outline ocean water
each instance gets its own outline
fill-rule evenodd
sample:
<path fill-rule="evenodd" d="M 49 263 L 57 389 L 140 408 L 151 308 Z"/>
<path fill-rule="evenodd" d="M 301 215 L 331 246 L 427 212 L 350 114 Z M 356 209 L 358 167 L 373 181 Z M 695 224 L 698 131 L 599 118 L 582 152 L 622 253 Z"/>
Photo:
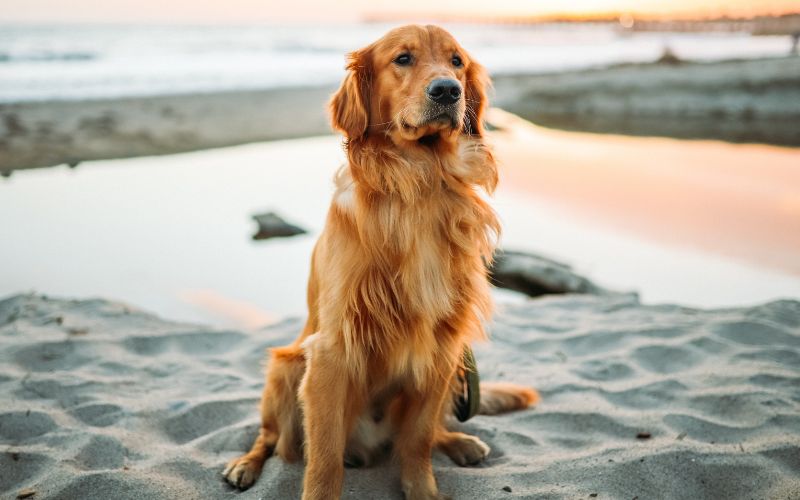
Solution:
<path fill-rule="evenodd" d="M 393 25 L 373 24 L 280 26 L 259 25 L 237 26 L 50 25 L 0 25 L 0 102 L 6 103 L 36 100 L 104 98 L 196 92 L 209 92 L 332 83 L 342 78 L 345 53 L 363 46 L 379 37 Z M 755 37 L 741 33 L 647 33 L 625 34 L 610 25 L 527 25 L 445 25 L 472 54 L 493 73 L 546 72 L 601 66 L 620 63 L 654 61 L 667 47 L 683 59 L 707 61 L 735 58 L 753 58 L 786 55 L 790 45 L 788 37 Z"/>

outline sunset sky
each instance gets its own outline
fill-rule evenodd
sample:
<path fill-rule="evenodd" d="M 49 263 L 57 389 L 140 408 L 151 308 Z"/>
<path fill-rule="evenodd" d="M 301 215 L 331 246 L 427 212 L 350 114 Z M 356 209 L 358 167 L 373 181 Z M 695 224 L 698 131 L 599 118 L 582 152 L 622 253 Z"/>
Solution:
<path fill-rule="evenodd" d="M 317 0 L 230 0 L 206 3 L 190 0 L 3 0 L 0 22 L 72 22 L 79 21 L 102 22 L 198 22 L 202 23 L 292 21 L 350 21 L 373 15 L 384 17 L 401 16 L 405 18 L 431 16 L 481 17 L 550 16 L 588 16 L 622 12 L 648 16 L 687 17 L 691 16 L 714 17 L 721 15 L 744 16 L 800 12 L 800 0 L 572 0 L 568 1 L 542 0 L 405 0 L 341 0 L 337 1 Z"/>

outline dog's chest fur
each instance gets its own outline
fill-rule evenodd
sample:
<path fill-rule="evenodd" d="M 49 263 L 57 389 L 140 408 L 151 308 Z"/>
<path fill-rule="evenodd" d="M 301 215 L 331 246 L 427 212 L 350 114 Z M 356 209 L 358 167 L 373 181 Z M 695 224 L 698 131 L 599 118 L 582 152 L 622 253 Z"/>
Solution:
<path fill-rule="evenodd" d="M 363 240 L 370 240 L 370 246 L 362 249 L 362 265 L 354 270 L 355 285 L 362 288 L 362 295 L 372 316 L 379 319 L 388 313 L 391 318 L 411 323 L 421 316 L 436 320 L 445 318 L 454 313 L 461 294 L 469 283 L 477 265 L 481 265 L 480 235 L 488 230 L 475 213 L 474 200 L 468 199 L 444 186 L 426 190 L 410 204 L 398 196 L 379 196 L 365 197 L 357 192 L 355 185 L 351 183 L 336 193 L 334 203 L 351 216 L 356 235 Z"/>
<path fill-rule="evenodd" d="M 333 324 L 323 321 L 341 332 L 346 352 L 354 369 L 362 373 L 375 363 L 384 367 L 387 379 L 408 376 L 419 382 L 436 369 L 436 357 L 446 343 L 454 342 L 460 346 L 466 338 L 482 337 L 481 321 L 489 312 L 490 304 L 484 259 L 491 254 L 493 244 L 492 233 L 498 229 L 494 212 L 476 192 L 475 179 L 481 176 L 473 149 L 458 148 L 461 161 L 412 161 L 398 156 L 381 162 L 371 157 L 369 164 L 381 163 L 380 177 L 370 178 L 351 163 L 337 174 L 333 207 L 326 230 L 326 260 L 332 260 L 347 271 L 338 280 L 329 282 L 330 301 L 345 301 L 344 308 L 334 308 L 340 314 Z M 324 298 L 320 307 L 326 311 Z"/>

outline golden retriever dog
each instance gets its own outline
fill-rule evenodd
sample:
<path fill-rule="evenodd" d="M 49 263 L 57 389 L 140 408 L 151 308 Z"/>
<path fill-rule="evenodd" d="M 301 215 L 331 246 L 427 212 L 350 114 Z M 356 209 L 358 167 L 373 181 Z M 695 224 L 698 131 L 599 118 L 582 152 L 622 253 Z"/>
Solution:
<path fill-rule="evenodd" d="M 287 461 L 307 460 L 302 499 L 336 499 L 341 495 L 345 465 L 367 465 L 390 447 L 401 468 L 401 488 L 407 500 L 441 498 L 432 470 L 431 451 L 437 448 L 461 466 L 476 464 L 487 456 L 490 448 L 476 437 L 448 429 L 465 352 L 473 340 L 485 338 L 484 325 L 492 310 L 486 264 L 491 260 L 500 228 L 495 213 L 482 196 L 493 191 L 498 179 L 495 160 L 484 140 L 482 117 L 486 104 L 487 72 L 444 30 L 435 26 L 407 26 L 395 29 L 367 47 L 349 54 L 348 73 L 329 103 L 333 126 L 344 134 L 348 160 L 335 177 L 336 189 L 324 229 L 313 252 L 308 290 L 308 320 L 300 336 L 289 346 L 271 349 L 261 407 L 261 429 L 250 452 L 230 462 L 223 474 L 229 483 L 244 490 L 257 480 L 265 461 L 273 452 Z M 481 385 L 480 414 L 491 414 L 526 408 L 539 398 L 533 389 L 498 383 Z"/>

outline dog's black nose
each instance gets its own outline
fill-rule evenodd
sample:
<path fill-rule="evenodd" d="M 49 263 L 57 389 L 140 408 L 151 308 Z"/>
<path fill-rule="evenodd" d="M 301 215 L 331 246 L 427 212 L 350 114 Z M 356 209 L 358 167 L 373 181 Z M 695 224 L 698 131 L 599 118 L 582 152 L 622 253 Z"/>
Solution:
<path fill-rule="evenodd" d="M 453 79 L 441 78 L 433 80 L 427 87 L 426 92 L 428 97 L 433 101 L 439 104 L 446 105 L 452 104 L 456 102 L 460 99 L 462 91 L 460 83 Z"/>

